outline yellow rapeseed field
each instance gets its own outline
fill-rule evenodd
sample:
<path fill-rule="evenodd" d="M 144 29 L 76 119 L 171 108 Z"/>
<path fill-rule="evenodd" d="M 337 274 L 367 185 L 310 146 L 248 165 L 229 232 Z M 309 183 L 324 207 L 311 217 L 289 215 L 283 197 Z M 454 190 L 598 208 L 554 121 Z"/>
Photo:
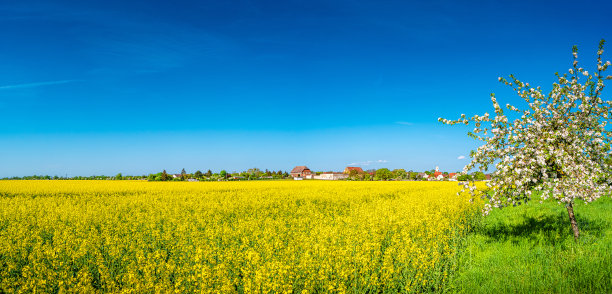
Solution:
<path fill-rule="evenodd" d="M 460 239 L 480 212 L 479 204 L 470 204 L 465 197 L 455 195 L 460 189 L 456 182 L 360 182 L 324 181 L 200 182 L 79 181 L 0 181 L 0 292 L 164 292 L 267 293 L 271 292 L 298 293 L 429 292 L 443 287 L 446 276 L 453 269 L 452 259 Z"/>

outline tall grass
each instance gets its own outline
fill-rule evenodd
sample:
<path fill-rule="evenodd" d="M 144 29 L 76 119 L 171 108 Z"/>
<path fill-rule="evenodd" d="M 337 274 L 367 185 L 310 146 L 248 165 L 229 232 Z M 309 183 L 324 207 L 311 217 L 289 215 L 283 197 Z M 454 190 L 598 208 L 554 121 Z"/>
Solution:
<path fill-rule="evenodd" d="M 493 211 L 464 241 L 464 245 L 457 257 L 457 270 L 452 277 L 447 292 L 481 293 L 612 293 L 612 201 L 609 197 L 590 204 L 579 203 L 574 207 L 581 234 L 579 241 L 574 241 L 565 206 L 552 201 L 539 202 L 535 201 L 519 207 Z"/>

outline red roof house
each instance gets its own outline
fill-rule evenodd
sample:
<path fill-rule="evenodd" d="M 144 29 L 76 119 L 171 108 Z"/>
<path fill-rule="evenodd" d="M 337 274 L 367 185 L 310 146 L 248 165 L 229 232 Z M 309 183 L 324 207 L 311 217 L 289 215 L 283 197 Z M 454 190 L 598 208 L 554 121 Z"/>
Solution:
<path fill-rule="evenodd" d="M 358 174 L 364 174 L 364 172 L 362 168 L 360 167 L 346 167 L 343 173 L 348 174 L 353 170 L 357 171 Z"/>
<path fill-rule="evenodd" d="M 303 177 L 310 176 L 312 173 L 310 169 L 305 166 L 295 166 L 290 173 L 292 177 L 296 178 L 299 177 Z"/>

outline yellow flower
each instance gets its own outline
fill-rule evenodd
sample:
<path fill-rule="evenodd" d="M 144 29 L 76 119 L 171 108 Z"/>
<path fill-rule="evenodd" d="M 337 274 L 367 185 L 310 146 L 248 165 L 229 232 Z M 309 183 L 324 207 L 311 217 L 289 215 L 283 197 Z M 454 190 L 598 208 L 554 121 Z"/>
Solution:
<path fill-rule="evenodd" d="M 456 197 L 459 186 L 453 183 L 435 182 L 382 182 L 298 181 L 216 182 L 212 183 L 117 181 L 0 181 L 0 243 L 0 255 L 6 257 L 7 266 L 0 268 L 0 292 L 27 291 L 51 292 L 67 288 L 78 292 L 121 292 L 125 293 L 156 292 L 256 293 L 265 292 L 301 293 L 320 292 L 374 292 L 425 291 L 447 275 L 444 262 L 454 255 L 455 242 L 468 230 L 471 219 L 479 215 L 480 203 L 470 204 L 467 196 Z"/>

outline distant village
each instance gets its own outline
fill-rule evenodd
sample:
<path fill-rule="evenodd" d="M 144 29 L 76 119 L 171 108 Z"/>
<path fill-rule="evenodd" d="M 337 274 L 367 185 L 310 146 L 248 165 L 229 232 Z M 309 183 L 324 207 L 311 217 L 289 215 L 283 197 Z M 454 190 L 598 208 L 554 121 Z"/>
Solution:
<path fill-rule="evenodd" d="M 491 174 L 477 173 L 470 175 L 462 175 L 457 172 L 441 172 L 438 167 L 431 171 L 419 172 L 407 171 L 400 169 L 391 170 L 384 168 L 376 170 L 368 170 L 364 171 L 361 167 L 355 167 L 349 166 L 345 168 L 343 172 L 313 172 L 306 166 L 296 166 L 291 170 L 290 175 L 294 180 L 303 180 L 307 179 L 320 180 L 414 180 L 441 181 L 478 180 L 490 180 Z"/>
<path fill-rule="evenodd" d="M 463 175 L 457 172 L 441 172 L 438 167 L 428 171 L 420 172 L 408 171 L 401 169 L 390 170 L 386 168 L 364 170 L 357 166 L 346 166 L 342 172 L 326 171 L 313 171 L 306 166 L 295 166 L 290 172 L 282 171 L 263 171 L 257 168 L 253 168 L 240 172 L 228 172 L 224 170 L 214 173 L 210 169 L 206 172 L 197 171 L 193 173 L 187 173 L 184 168 L 179 174 L 170 174 L 164 170 L 158 173 L 146 175 L 124 175 L 120 173 L 114 176 L 52 176 L 30 176 L 3 178 L 3 180 L 136 180 L 159 181 L 187 181 L 191 182 L 204 181 L 230 181 L 253 180 L 283 180 L 287 179 L 300 180 L 336 180 L 369 181 L 455 181 L 478 180 L 490 180 L 491 175 L 480 172 L 475 172 L 467 175 Z"/>

